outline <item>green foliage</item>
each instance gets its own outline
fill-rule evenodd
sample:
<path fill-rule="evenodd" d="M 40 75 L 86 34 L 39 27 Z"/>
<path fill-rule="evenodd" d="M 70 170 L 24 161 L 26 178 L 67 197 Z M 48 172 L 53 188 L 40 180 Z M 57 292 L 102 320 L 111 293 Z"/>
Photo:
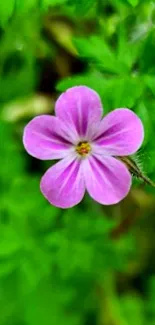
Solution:
<path fill-rule="evenodd" d="M 103 39 L 98 37 L 99 36 L 91 36 L 91 38 L 87 40 L 88 39 L 75 39 L 75 41 L 74 42 L 81 57 L 86 58 L 89 62 L 93 64 L 93 63 L 99 68 L 104 71 L 108 71 L 114 73 L 119 73 L 123 72 L 125 68 L 124 69 L 123 62 L 122 62 L 117 58 L 116 58 L 114 54 L 110 48 Z"/>
<path fill-rule="evenodd" d="M 36 78 L 34 73 L 35 63 L 35 48 L 34 39 L 35 35 L 30 35 L 31 28 L 36 30 L 36 36 L 39 31 L 39 25 L 37 25 L 37 19 L 34 15 L 34 21 L 27 21 L 27 17 L 22 17 L 17 19 L 11 23 L 8 29 L 8 33 L 3 33 L 1 38 L 0 69 L 0 82 L 1 86 L 0 91 L 0 102 L 2 102 L 19 96 L 19 94 L 22 96 L 29 94 L 35 88 Z M 29 48 L 28 52 L 25 50 Z"/>
<path fill-rule="evenodd" d="M 108 80 L 103 77 L 99 73 L 95 72 L 96 73 L 85 74 L 85 75 L 69 78 L 65 81 L 61 81 L 57 86 L 57 90 L 64 91 L 69 87 L 74 86 L 80 84 L 86 85 L 92 88 L 98 92 L 103 100 L 104 105 L 106 110 L 106 112 L 112 108 L 121 107 L 126 107 L 133 108 L 136 103 L 141 96 L 143 91 L 143 84 L 141 80 L 136 77 L 119 77 L 109 78 Z M 98 79 L 98 82 L 95 80 Z"/>
<path fill-rule="evenodd" d="M 3 25 L 11 16 L 13 12 L 14 8 L 14 0 L 8 0 L 4 2 L 1 2 L 0 7 L 0 16 L 1 24 Z"/>
<path fill-rule="evenodd" d="M 97 4 L 98 4 L 98 0 L 97 1 L 93 0 L 76 0 L 73 2 L 74 1 L 70 1 L 70 4 L 73 5 L 75 10 L 76 14 L 80 15 L 84 15 L 88 14 L 88 13 L 92 8 L 96 8 Z"/>
<path fill-rule="evenodd" d="M 46 11 L 49 7 L 66 4 L 67 0 L 40 0 L 42 1 L 34 0 L 23 0 L 25 1 L 17 0 L 8 0 L 4 2 L 1 2 L 0 5 L 0 22 L 2 26 L 5 26 L 7 21 L 15 14 L 21 15 L 19 14 L 25 14 L 33 9 L 38 10 L 46 9 Z"/>
<path fill-rule="evenodd" d="M 129 3 L 134 7 L 138 5 L 140 1 L 138 0 L 128 0 Z"/>

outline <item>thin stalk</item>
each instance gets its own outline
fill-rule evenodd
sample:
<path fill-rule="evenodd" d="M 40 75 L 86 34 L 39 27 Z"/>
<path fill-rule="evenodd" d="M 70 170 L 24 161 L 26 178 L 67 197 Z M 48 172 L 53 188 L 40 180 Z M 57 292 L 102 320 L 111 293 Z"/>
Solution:
<path fill-rule="evenodd" d="M 123 157 L 118 156 L 120 157 L 117 156 L 116 158 L 123 162 L 126 166 L 132 175 L 133 175 L 140 179 L 145 183 L 151 186 L 155 187 L 155 183 L 142 173 L 142 172 L 134 160 L 130 157 L 122 156 Z"/>

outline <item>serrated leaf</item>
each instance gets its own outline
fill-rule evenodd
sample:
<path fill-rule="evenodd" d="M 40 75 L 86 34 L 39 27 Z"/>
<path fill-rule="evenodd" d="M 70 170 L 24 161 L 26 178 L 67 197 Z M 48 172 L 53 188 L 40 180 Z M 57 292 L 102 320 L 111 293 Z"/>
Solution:
<path fill-rule="evenodd" d="M 103 78 L 101 74 L 97 73 L 88 74 L 81 76 L 77 76 L 60 81 L 57 86 L 57 89 L 63 91 L 70 87 L 78 85 L 85 85 L 97 91 L 101 97 L 102 101 L 103 101 L 103 105 L 106 109 L 106 111 L 119 107 L 126 107 L 131 108 L 135 105 L 137 100 L 139 99 L 142 94 L 143 90 L 143 84 L 140 78 L 132 77 L 116 77 L 108 79 Z"/>
<path fill-rule="evenodd" d="M 109 46 L 105 41 L 104 39 L 96 35 L 94 35 L 87 39 L 83 38 L 78 38 L 74 39 L 74 43 L 77 49 L 79 54 L 82 58 L 89 59 L 89 63 L 92 64 L 92 63 L 102 70 L 112 72 L 118 74 L 124 71 L 125 70 L 126 72 L 126 66 L 115 57 L 115 55 Z"/>

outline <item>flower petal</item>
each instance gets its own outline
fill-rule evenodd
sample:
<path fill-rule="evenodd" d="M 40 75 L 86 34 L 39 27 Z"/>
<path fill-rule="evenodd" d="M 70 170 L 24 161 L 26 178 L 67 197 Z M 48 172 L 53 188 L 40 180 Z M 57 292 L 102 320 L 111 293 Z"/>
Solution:
<path fill-rule="evenodd" d="M 105 156 L 105 157 L 96 156 L 92 156 L 83 162 L 83 169 L 86 187 L 88 192 L 93 199 L 102 204 L 107 205 L 115 204 L 122 200 L 128 193 L 130 189 L 131 185 L 131 176 L 128 170 L 123 163 L 116 159 L 112 157 Z"/>
<path fill-rule="evenodd" d="M 91 127 L 92 133 L 96 123 L 100 121 L 102 114 L 102 105 L 99 97 L 97 93 L 93 90 L 85 86 L 78 86 L 69 89 L 60 96 L 57 101 L 55 109 L 56 111 L 56 115 L 63 120 L 64 120 L 65 124 L 69 124 L 72 129 L 76 131 L 79 136 L 84 138 L 91 136 L 90 131 Z"/>
<path fill-rule="evenodd" d="M 84 179 L 82 173 L 80 161 L 74 158 L 67 157 L 62 160 L 53 166 L 49 169 L 47 171 L 42 178 L 41 181 L 40 187 L 43 194 L 47 199 L 50 203 L 58 207 L 65 208 L 72 207 L 77 204 L 81 201 L 84 195 L 85 191 Z"/>
<path fill-rule="evenodd" d="M 115 110 L 110 113 L 101 121 L 98 132 L 94 138 L 95 144 L 99 146 L 101 150 L 103 148 L 111 155 L 116 155 L 120 156 L 129 155 L 134 153 L 138 150 L 142 143 L 144 138 L 144 131 L 143 126 L 141 121 L 136 114 L 131 111 L 132 110 L 120 108 Z"/>
<path fill-rule="evenodd" d="M 65 157 L 70 151 L 72 147 L 72 145 L 61 121 L 57 117 L 45 115 L 40 116 L 36 117 L 28 123 L 24 130 L 23 141 L 25 148 L 30 155 L 39 159 L 44 160 L 53 159 L 57 159 Z"/>

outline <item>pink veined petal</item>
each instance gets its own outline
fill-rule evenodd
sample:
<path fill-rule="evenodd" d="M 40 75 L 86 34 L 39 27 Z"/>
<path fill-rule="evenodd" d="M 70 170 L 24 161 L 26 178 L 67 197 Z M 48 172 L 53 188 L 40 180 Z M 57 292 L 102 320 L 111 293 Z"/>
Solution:
<path fill-rule="evenodd" d="M 65 129 L 63 124 L 57 117 L 45 115 L 41 115 L 36 117 L 30 121 L 24 130 L 23 141 L 25 148 L 30 155 L 37 158 L 42 160 L 57 159 L 65 157 L 72 149 L 72 144 L 70 138 Z"/>
<path fill-rule="evenodd" d="M 49 169 L 47 171 L 42 178 L 41 181 L 40 187 L 43 194 L 51 204 L 61 208 L 69 208 L 74 206 L 78 204 L 82 199 L 84 195 L 85 191 L 84 179 L 82 173 L 80 161 L 75 158 L 65 158 L 53 166 Z"/>
<path fill-rule="evenodd" d="M 100 121 L 102 114 L 103 109 L 102 106 L 99 95 L 93 90 L 85 86 L 77 86 L 69 89 L 60 96 L 57 101 L 55 107 L 56 115 L 64 121 L 66 125 L 68 125 L 72 130 L 76 131 L 78 135 L 84 139 L 92 137 L 94 133 L 94 129 L 96 129 L 96 124 Z"/>
<path fill-rule="evenodd" d="M 111 155 L 120 156 L 129 155 L 134 153 L 138 150 L 142 143 L 144 138 L 144 131 L 142 123 L 138 116 L 130 110 L 125 108 L 121 108 L 113 111 L 103 118 L 100 124 L 98 131 L 93 140 L 97 146 L 96 147 L 96 152 L 101 152 L 103 148 L 107 153 Z"/>
<path fill-rule="evenodd" d="M 128 193 L 130 189 L 131 185 L 131 176 L 128 170 L 124 164 L 118 160 L 112 157 L 104 156 L 106 157 L 98 156 L 92 156 L 83 162 L 83 169 L 86 187 L 88 192 L 93 199 L 102 204 L 107 205 L 115 204 L 122 200 Z"/>

